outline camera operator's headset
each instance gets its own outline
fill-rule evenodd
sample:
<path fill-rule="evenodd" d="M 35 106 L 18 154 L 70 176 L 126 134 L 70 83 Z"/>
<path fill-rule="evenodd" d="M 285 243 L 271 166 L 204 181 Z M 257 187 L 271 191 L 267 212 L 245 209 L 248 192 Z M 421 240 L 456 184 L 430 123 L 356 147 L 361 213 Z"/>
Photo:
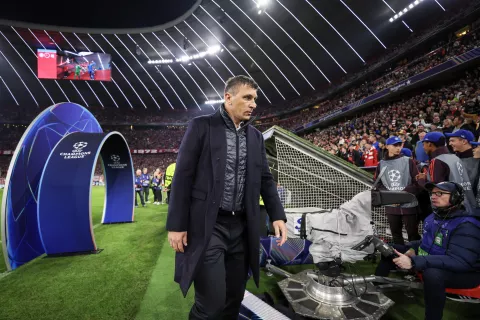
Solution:
<path fill-rule="evenodd" d="M 456 189 L 456 192 L 450 194 L 450 203 L 452 207 L 455 207 L 461 205 L 464 200 L 465 196 L 465 192 L 462 186 L 459 184 L 455 182 L 447 182 L 445 183 L 450 183 L 454 185 Z"/>
<path fill-rule="evenodd" d="M 450 195 L 450 206 L 447 208 L 450 210 L 461 205 L 464 200 L 465 196 L 465 192 L 462 186 L 456 182 L 452 182 L 448 181 L 449 182 L 442 182 L 434 185 L 444 184 L 449 183 L 454 185 L 455 187 L 455 192 L 451 192 Z M 443 217 L 442 223 L 440 223 L 436 231 L 435 230 L 435 234 L 438 233 L 443 223 L 448 217 L 450 213 L 450 211 Z M 433 246 L 433 242 L 427 252 L 429 254 Z"/>

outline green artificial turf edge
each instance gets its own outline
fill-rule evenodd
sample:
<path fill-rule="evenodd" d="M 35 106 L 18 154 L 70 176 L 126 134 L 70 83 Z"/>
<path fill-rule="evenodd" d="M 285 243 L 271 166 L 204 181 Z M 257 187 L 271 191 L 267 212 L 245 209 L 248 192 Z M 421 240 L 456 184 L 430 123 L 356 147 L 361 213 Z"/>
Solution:
<path fill-rule="evenodd" d="M 95 228 L 95 235 L 98 246 L 105 251 L 95 255 L 55 258 L 39 258 L 0 279 L 0 319 L 102 319 L 134 319 L 138 320 L 163 319 L 186 319 L 193 302 L 193 286 L 185 299 L 182 295 L 177 284 L 173 282 L 174 254 L 166 241 L 165 225 L 167 205 L 155 206 L 151 204 L 146 208 L 136 209 L 135 224 L 100 225 Z M 413 290 L 414 298 L 407 298 L 402 291 L 388 294 L 396 303 L 382 319 L 407 320 L 423 319 L 424 308 L 422 292 Z M 445 320 L 462 319 L 480 319 L 480 306 L 447 301 L 444 316 Z M 259 289 L 250 281 L 246 289 L 255 294 L 269 292 L 278 304 L 284 300 L 277 283 L 283 279 L 277 276 L 268 277 L 262 269 Z M 94 188 L 92 212 L 94 226 L 100 222 L 103 209 L 103 188 Z M 349 272 L 366 275 L 372 274 L 375 266 L 370 263 L 356 263 Z M 288 271 L 294 273 L 313 266 L 311 265 L 284 267 Z"/>
<path fill-rule="evenodd" d="M 94 230 L 98 247 L 105 250 L 98 254 L 53 258 L 40 258 L 12 272 L 7 276 L 0 279 L 0 319 L 133 319 L 138 311 L 165 239 L 164 229 L 166 212 L 166 206 L 150 206 L 136 210 L 136 222 L 127 224 L 101 225 Z M 96 187 L 93 192 L 93 221 L 98 223 L 101 219 L 104 193 L 104 188 Z"/>

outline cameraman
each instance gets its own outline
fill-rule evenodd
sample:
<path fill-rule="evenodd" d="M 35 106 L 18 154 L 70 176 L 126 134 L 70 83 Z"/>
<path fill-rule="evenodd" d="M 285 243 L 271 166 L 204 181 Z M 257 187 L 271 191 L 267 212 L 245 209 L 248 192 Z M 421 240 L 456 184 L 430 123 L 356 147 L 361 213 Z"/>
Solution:
<path fill-rule="evenodd" d="M 462 204 L 464 197 L 463 188 L 458 184 L 451 182 L 441 182 L 437 184 L 428 183 L 424 186 L 430 192 L 433 211 L 425 220 L 422 240 L 413 242 L 406 246 L 394 245 L 395 253 L 399 256 L 392 259 L 383 257 L 376 269 L 375 276 L 388 276 L 389 272 L 396 267 L 423 273 L 425 308 L 425 319 L 430 320 L 441 319 L 446 298 L 445 288 L 470 289 L 480 285 L 480 221 L 477 216 L 469 215 Z"/>

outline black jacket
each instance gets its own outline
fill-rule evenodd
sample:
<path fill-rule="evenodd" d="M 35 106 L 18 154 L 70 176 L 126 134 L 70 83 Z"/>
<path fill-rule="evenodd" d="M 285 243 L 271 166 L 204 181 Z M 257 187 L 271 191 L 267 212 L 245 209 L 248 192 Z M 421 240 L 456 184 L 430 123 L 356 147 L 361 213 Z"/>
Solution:
<path fill-rule="evenodd" d="M 243 203 L 245 183 L 247 151 L 246 132 L 245 128 L 249 124 L 244 124 L 237 130 L 233 122 L 223 106 L 225 105 L 221 105 L 220 110 L 225 126 L 227 152 L 225 174 L 225 185 L 220 206 L 223 210 L 230 211 L 238 211 L 243 210 Z"/>
<path fill-rule="evenodd" d="M 182 141 L 177 158 L 175 174 L 173 178 L 166 227 L 167 231 L 187 231 L 187 245 L 184 253 L 176 253 L 175 262 L 175 281 L 179 283 L 183 294 L 187 293 L 203 259 L 205 250 L 210 240 L 216 221 L 225 185 L 225 173 L 227 158 L 227 153 L 225 124 L 219 111 L 212 115 L 199 117 L 191 120 Z M 247 151 L 245 185 L 243 203 L 245 210 L 247 228 L 246 237 L 249 246 L 246 253 L 253 278 L 258 286 L 259 278 L 260 227 L 262 223 L 260 212 L 259 199 L 261 194 L 271 221 L 282 220 L 286 222 L 286 216 L 278 195 L 277 187 L 268 165 L 263 137 L 261 133 L 251 125 L 245 125 Z"/>

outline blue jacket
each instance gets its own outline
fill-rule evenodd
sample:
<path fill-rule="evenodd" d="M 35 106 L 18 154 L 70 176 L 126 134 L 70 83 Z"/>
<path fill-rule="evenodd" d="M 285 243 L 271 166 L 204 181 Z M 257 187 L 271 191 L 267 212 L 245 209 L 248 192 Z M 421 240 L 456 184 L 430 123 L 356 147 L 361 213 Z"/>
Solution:
<path fill-rule="evenodd" d="M 471 272 L 476 271 L 480 273 L 480 220 L 476 217 L 468 216 L 465 210 L 461 209 L 448 216 L 448 218 L 441 217 L 433 213 L 425 219 L 422 240 L 414 242 L 410 245 L 415 249 L 417 256 L 412 258 L 415 271 L 421 271 L 428 268 L 444 269 L 454 272 Z"/>

